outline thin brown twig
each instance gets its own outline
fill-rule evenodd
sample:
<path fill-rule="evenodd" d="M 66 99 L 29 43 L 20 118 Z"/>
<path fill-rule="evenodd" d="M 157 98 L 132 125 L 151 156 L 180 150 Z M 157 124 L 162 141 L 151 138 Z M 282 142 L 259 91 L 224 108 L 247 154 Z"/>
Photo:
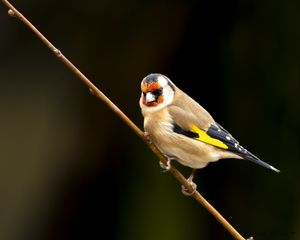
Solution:
<path fill-rule="evenodd" d="M 7 6 L 8 10 L 8 16 L 15 17 L 22 21 L 30 30 L 34 32 L 39 39 L 43 41 L 46 46 L 71 70 L 74 74 L 78 76 L 83 83 L 87 86 L 92 94 L 101 100 L 117 115 L 142 139 L 165 165 L 167 164 L 167 160 L 162 153 L 158 150 L 156 146 L 150 142 L 145 138 L 143 133 L 122 111 L 107 97 L 77 68 L 50 42 L 49 42 L 47 38 L 22 15 L 10 2 L 6 0 L 2 0 L 3 4 Z M 189 183 L 185 177 L 172 165 L 170 171 L 179 182 L 190 192 L 194 192 L 191 196 L 211 213 L 235 239 L 240 240 L 245 240 L 237 230 L 197 191 L 194 191 L 193 187 Z"/>

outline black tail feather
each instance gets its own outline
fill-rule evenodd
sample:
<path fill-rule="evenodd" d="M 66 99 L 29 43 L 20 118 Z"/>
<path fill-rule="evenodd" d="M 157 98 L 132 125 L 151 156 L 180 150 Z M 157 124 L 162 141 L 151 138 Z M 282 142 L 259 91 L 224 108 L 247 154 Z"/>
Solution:
<path fill-rule="evenodd" d="M 221 141 L 227 146 L 229 151 L 233 152 L 243 158 L 243 159 L 248 160 L 259 165 L 276 172 L 280 172 L 280 170 L 279 170 L 265 162 L 261 160 L 253 154 L 241 146 L 238 141 L 234 138 L 232 136 L 230 133 L 218 124 L 216 125 L 212 124 L 209 128 L 207 132 L 207 134 L 213 138 L 217 139 Z"/>
<path fill-rule="evenodd" d="M 271 165 L 261 160 L 253 154 L 250 152 L 246 150 L 246 152 L 244 153 L 240 153 L 236 152 L 236 154 L 237 154 L 243 158 L 243 159 L 248 160 L 254 163 L 266 168 L 274 171 L 278 173 L 281 171 L 277 169 Z"/>

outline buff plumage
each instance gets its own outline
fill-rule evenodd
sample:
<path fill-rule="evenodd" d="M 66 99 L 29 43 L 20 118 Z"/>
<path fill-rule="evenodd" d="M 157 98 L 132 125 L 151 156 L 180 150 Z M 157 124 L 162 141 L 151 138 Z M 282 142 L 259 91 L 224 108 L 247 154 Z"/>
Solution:
<path fill-rule="evenodd" d="M 150 74 L 143 79 L 141 85 L 141 92 L 140 105 L 142 113 L 144 117 L 144 130 L 151 140 L 169 160 L 168 165 L 174 159 L 186 166 L 196 169 L 203 168 L 210 162 L 214 162 L 220 159 L 228 158 L 245 159 L 260 165 L 276 172 L 279 172 L 279 170 L 261 160 L 253 154 L 241 146 L 237 140 L 227 131 L 217 123 L 216 123 L 212 117 L 204 108 L 182 91 L 169 79 L 165 76 L 161 74 Z M 194 177 L 191 174 L 190 180 Z"/>

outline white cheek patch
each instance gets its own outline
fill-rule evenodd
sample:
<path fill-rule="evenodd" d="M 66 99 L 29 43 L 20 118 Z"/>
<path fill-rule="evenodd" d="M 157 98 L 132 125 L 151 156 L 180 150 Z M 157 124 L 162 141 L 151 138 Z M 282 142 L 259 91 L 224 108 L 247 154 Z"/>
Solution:
<path fill-rule="evenodd" d="M 166 105 L 170 105 L 168 104 L 172 103 L 174 97 L 174 93 L 170 87 L 166 87 L 165 89 L 164 87 L 164 104 Z"/>
<path fill-rule="evenodd" d="M 159 83 L 161 87 L 164 87 L 168 85 L 168 80 L 163 76 L 158 76 L 157 81 L 158 79 L 158 83 Z"/>

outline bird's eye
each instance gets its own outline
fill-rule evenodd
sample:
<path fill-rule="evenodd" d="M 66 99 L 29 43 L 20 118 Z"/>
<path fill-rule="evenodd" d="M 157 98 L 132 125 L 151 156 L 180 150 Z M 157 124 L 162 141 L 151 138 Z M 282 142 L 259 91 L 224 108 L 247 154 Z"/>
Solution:
<path fill-rule="evenodd" d="M 160 96 L 162 94 L 163 90 L 163 88 L 159 88 L 159 89 L 152 92 L 155 96 Z"/>

